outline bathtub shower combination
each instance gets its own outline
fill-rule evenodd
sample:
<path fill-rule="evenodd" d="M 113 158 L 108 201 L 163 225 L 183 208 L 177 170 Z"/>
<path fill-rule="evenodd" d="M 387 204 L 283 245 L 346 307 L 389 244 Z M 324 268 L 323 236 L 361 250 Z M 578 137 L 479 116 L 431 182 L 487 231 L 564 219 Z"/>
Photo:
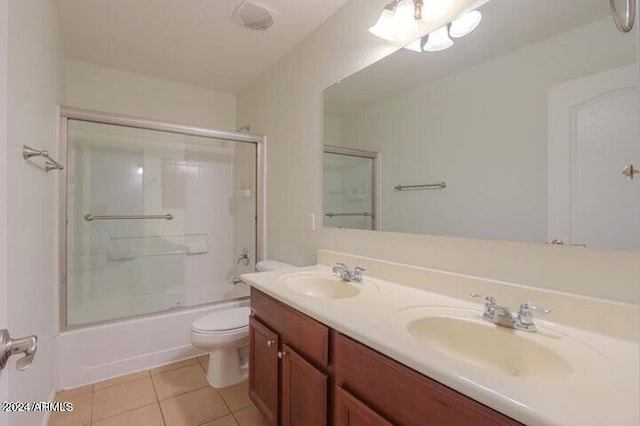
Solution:
<path fill-rule="evenodd" d="M 66 326 L 70 327 L 248 296 L 247 287 L 233 280 L 242 273 L 254 270 L 256 245 L 256 143 L 234 141 L 70 119 L 67 126 L 68 157 L 67 186 L 67 235 Z"/>

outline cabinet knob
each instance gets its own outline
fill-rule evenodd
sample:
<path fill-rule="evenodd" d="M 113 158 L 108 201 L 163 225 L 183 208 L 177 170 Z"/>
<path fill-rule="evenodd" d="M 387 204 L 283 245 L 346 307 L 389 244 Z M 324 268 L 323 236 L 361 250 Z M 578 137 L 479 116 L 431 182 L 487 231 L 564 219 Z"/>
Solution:
<path fill-rule="evenodd" d="M 287 354 L 283 351 L 278 351 L 277 356 L 280 360 L 281 359 Z"/>
<path fill-rule="evenodd" d="M 267 340 L 267 346 L 269 346 L 269 347 L 273 345 L 275 342 L 272 340 Z"/>

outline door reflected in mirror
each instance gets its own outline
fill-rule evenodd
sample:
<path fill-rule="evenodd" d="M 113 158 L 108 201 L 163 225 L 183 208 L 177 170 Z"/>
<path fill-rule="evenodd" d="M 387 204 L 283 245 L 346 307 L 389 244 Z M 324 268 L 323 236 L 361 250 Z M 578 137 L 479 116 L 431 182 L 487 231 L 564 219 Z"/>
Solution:
<path fill-rule="evenodd" d="M 519 1 L 493 0 L 481 6 L 482 24 L 445 51 L 419 53 L 403 49 L 324 90 L 325 145 L 375 153 L 385 160 L 378 163 L 371 207 L 371 227 L 365 227 L 363 218 L 340 219 L 327 213 L 362 213 L 369 211 L 354 201 L 349 205 L 348 194 L 357 195 L 361 182 L 324 155 L 324 226 L 356 228 L 477 238 L 631 249 L 640 250 L 640 177 L 624 172 L 632 166 L 640 170 L 640 147 L 637 48 L 637 26 L 629 34 L 618 31 L 610 15 L 609 3 L 601 0 L 525 0 Z M 344 200 L 330 199 L 340 193 Z"/>

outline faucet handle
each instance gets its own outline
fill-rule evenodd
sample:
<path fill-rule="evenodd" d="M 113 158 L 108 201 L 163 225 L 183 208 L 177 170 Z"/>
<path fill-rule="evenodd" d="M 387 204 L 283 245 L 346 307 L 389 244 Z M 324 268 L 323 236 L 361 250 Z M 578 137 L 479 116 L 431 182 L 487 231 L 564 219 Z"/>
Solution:
<path fill-rule="evenodd" d="M 548 309 L 536 306 L 527 302 L 524 302 L 520 304 L 520 310 L 523 311 L 529 310 L 530 311 L 535 311 L 539 313 L 548 314 L 546 313 L 551 313 L 552 311 Z"/>
<path fill-rule="evenodd" d="M 486 302 L 484 308 L 483 316 L 486 320 L 493 321 L 495 317 L 497 305 L 494 297 L 490 295 L 484 295 L 476 293 L 470 293 L 470 296 L 476 298 L 483 298 Z"/>
<path fill-rule="evenodd" d="M 495 305 L 495 297 L 490 295 L 484 295 L 476 293 L 470 293 L 470 296 L 476 298 L 484 298 L 487 303 L 488 304 Z"/>
<path fill-rule="evenodd" d="M 333 266 L 332 270 L 334 273 L 343 270 L 348 270 L 348 266 L 344 263 L 338 262 Z"/>
<path fill-rule="evenodd" d="M 547 314 L 551 312 L 551 310 L 544 308 L 536 306 L 527 302 L 521 302 L 518 314 L 518 319 L 519 323 L 525 326 L 533 326 L 533 319 L 532 310 L 538 313 Z"/>
<path fill-rule="evenodd" d="M 352 276 L 352 281 L 359 283 L 362 281 L 363 272 L 366 272 L 366 269 L 359 266 L 356 266 L 354 269 Z"/>

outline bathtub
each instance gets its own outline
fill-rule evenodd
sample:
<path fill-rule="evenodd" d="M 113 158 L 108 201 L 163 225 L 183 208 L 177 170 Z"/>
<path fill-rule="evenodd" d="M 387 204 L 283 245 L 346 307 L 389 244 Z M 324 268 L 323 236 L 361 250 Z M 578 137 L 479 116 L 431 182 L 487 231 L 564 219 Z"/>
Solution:
<path fill-rule="evenodd" d="M 192 321 L 197 317 L 226 308 L 248 306 L 250 299 L 244 298 L 199 307 L 187 308 L 109 323 L 63 332 L 56 336 L 55 341 L 56 376 L 55 380 L 56 390 L 68 389 L 147 369 L 205 353 L 190 344 L 190 329 Z"/>

